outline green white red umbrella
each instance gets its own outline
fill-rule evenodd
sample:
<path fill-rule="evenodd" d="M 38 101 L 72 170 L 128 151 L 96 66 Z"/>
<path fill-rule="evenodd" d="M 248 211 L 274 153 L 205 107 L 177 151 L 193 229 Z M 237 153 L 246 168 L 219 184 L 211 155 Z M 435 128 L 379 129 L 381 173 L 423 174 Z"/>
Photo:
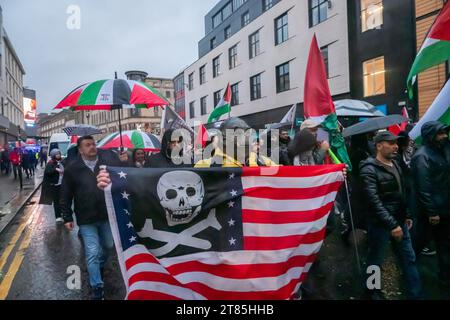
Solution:
<path fill-rule="evenodd" d="M 136 130 L 134 131 L 126 131 L 122 132 L 122 139 L 123 147 L 130 149 L 143 149 L 147 152 L 159 152 L 161 148 L 161 144 L 157 137 L 151 134 L 146 133 L 141 131 Z M 111 134 L 103 139 L 98 143 L 98 148 L 105 149 L 116 149 L 121 148 L 120 132 L 116 132 Z"/>
<path fill-rule="evenodd" d="M 162 97 L 158 91 L 150 86 L 141 82 L 131 80 L 116 79 L 112 80 L 100 80 L 80 86 L 67 95 L 54 109 L 71 108 L 75 110 L 113 110 L 121 107 L 128 108 L 149 108 L 159 106 L 164 106 L 169 105 L 168 101 Z"/>

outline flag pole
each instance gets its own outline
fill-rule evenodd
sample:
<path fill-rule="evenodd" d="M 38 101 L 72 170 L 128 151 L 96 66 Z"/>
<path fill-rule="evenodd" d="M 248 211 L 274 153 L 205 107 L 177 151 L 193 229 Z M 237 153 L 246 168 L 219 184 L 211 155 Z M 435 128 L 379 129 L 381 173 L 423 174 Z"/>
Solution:
<path fill-rule="evenodd" d="M 120 152 L 122 153 L 124 151 L 122 135 L 121 117 L 121 110 L 123 107 L 122 105 L 118 105 L 117 109 L 118 111 L 118 121 L 119 127 L 120 145 Z M 116 70 L 115 75 L 115 80 L 117 80 L 118 79 L 117 72 Z"/>
<path fill-rule="evenodd" d="M 345 185 L 348 204 L 348 208 L 350 216 L 351 224 L 352 231 L 356 257 L 358 268 L 359 274 L 362 275 L 362 274 L 359 251 L 355 232 L 355 227 L 353 215 L 350 198 L 350 194 L 348 184 L 347 178 L 345 178 Z M 328 152 L 330 156 L 335 164 L 342 164 L 342 163 L 330 148 Z"/>
<path fill-rule="evenodd" d="M 293 131 L 295 123 L 296 118 L 297 104 L 295 104 L 295 107 L 293 115 L 292 123 L 291 128 L 291 132 Z"/>

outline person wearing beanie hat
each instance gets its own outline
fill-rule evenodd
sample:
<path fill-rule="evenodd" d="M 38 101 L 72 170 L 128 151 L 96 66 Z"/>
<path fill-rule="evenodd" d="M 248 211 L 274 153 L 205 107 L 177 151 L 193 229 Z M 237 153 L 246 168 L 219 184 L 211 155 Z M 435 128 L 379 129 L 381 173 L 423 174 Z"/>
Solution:
<path fill-rule="evenodd" d="M 43 184 L 41 196 L 39 203 L 42 204 L 49 205 L 53 204 L 54 208 L 55 218 L 57 223 L 63 223 L 64 221 L 62 217 L 62 210 L 60 204 L 61 190 L 61 186 L 64 173 L 64 167 L 62 159 L 62 155 L 60 150 L 55 148 L 51 150 L 50 155 L 51 159 L 48 163 L 45 168 L 43 180 Z"/>

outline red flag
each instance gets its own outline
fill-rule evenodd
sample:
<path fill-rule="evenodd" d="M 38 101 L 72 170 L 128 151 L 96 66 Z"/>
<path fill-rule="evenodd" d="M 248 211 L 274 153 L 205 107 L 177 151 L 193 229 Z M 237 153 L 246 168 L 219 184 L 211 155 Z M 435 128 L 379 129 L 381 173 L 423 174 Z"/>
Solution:
<path fill-rule="evenodd" d="M 406 131 L 408 123 L 409 122 L 405 122 L 399 125 L 395 125 L 388 128 L 389 131 L 397 136 L 398 136 L 399 133 L 403 131 Z M 405 106 L 402 110 L 402 114 L 404 117 L 409 119 L 409 115 L 406 107 Z"/>
<path fill-rule="evenodd" d="M 324 118 L 330 114 L 335 112 L 335 107 L 331 95 L 328 82 L 324 60 L 318 45 L 318 44 L 315 34 L 312 40 L 306 72 L 304 92 L 304 112 L 306 118 L 316 117 L 320 117 Z"/>
<path fill-rule="evenodd" d="M 209 137 L 206 129 L 204 125 L 202 123 L 199 127 L 195 140 L 195 146 L 198 147 L 205 148 Z"/>

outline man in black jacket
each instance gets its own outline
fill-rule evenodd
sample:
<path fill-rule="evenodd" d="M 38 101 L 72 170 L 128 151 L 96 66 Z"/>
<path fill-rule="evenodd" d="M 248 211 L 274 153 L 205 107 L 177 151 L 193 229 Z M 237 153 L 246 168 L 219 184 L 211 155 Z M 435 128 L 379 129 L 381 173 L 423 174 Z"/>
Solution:
<path fill-rule="evenodd" d="M 61 204 L 64 222 L 67 229 L 71 231 L 74 229 L 73 214 L 71 207 L 73 200 L 76 218 L 84 244 L 86 260 L 90 283 L 93 293 L 93 299 L 99 300 L 104 298 L 103 287 L 102 271 L 108 255 L 108 251 L 113 248 L 113 240 L 109 223 L 104 194 L 97 186 L 96 177 L 99 171 L 100 165 L 116 166 L 120 166 L 128 161 L 127 153 L 120 154 L 120 159 L 113 152 L 99 152 L 96 147 L 95 140 L 90 136 L 86 136 L 79 139 L 77 143 L 80 156 L 76 161 L 72 161 L 65 169 L 61 193 Z"/>
<path fill-rule="evenodd" d="M 416 253 L 421 251 L 426 243 L 427 237 L 427 229 L 430 230 L 435 241 L 438 256 L 440 272 L 440 283 L 446 286 L 450 286 L 450 146 L 449 135 L 450 127 L 438 122 L 429 122 L 423 125 L 421 132 L 423 140 L 423 145 L 416 153 L 412 159 L 412 167 L 414 194 L 417 203 L 418 215 L 418 222 L 416 234 Z"/>
<path fill-rule="evenodd" d="M 412 220 L 408 213 L 405 195 L 406 188 L 401 168 L 394 160 L 398 153 L 397 137 L 386 131 L 378 134 L 374 139 L 376 147 L 376 158 L 371 157 L 361 163 L 360 168 L 361 185 L 367 198 L 369 216 L 368 217 L 368 254 L 367 263 L 368 267 L 382 267 L 386 248 L 392 238 L 394 241 L 396 254 L 398 255 L 406 284 L 409 299 L 422 299 L 422 291 L 420 278 L 416 265 L 416 256 L 413 249 L 409 231 L 412 226 Z M 369 283 L 366 284 L 371 299 L 384 299 L 380 288 L 369 287 Z"/>

